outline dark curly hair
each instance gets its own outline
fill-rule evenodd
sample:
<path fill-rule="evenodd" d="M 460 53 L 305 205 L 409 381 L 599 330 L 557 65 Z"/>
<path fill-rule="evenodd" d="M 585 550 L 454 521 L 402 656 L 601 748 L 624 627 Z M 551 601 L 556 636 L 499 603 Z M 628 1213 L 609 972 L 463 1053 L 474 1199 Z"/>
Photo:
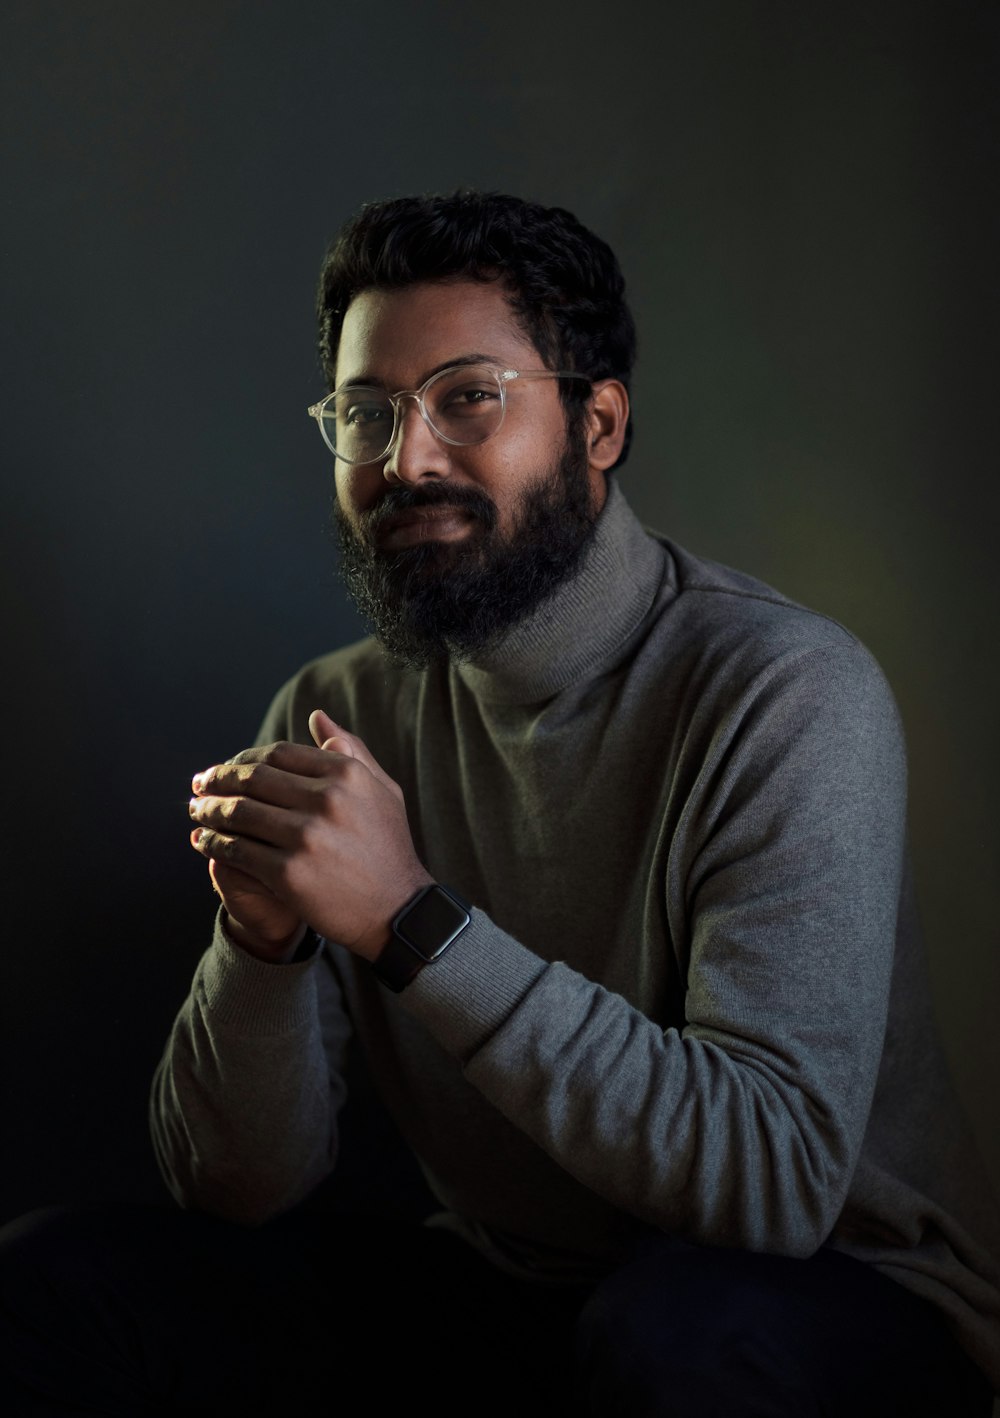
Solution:
<path fill-rule="evenodd" d="M 320 359 L 331 388 L 343 319 L 351 300 L 365 290 L 399 288 L 427 280 L 466 279 L 501 282 L 520 326 L 533 342 L 546 367 L 578 371 L 593 380 L 616 378 L 628 388 L 636 351 L 635 325 L 624 296 L 625 283 L 613 250 L 562 207 L 545 207 L 503 193 L 463 190 L 447 195 L 410 196 L 366 205 L 340 230 L 328 249 L 322 266 L 317 299 Z M 570 434 L 580 427 L 590 390 L 582 381 L 566 380 L 559 382 Z M 622 451 L 615 467 L 624 463 L 633 434 L 630 418 Z"/>

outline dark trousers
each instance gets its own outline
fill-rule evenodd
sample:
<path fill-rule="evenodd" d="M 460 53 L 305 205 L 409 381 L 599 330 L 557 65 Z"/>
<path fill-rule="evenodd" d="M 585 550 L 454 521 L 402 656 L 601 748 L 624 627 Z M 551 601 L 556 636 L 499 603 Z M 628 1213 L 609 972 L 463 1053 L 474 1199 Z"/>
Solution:
<path fill-rule="evenodd" d="M 263 1415 L 284 1418 L 424 1408 L 442 1415 L 675 1415 L 679 1418 L 738 1418 L 742 1415 L 988 1418 L 989 1387 L 929 1306 L 866 1265 L 829 1250 L 803 1261 L 653 1241 L 594 1288 L 547 1288 L 501 1275 L 454 1235 L 426 1227 L 341 1215 L 294 1215 L 253 1232 L 167 1208 L 39 1212 L 0 1231 L 0 1413 L 16 1418 L 56 1415 Z"/>

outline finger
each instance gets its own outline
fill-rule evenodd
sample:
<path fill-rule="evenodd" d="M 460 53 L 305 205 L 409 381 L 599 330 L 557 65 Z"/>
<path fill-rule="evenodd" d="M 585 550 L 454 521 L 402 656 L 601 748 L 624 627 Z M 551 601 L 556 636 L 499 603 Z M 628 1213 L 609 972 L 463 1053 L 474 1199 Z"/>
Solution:
<path fill-rule="evenodd" d="M 303 750 L 308 754 L 315 754 L 319 752 L 318 747 L 291 741 L 280 741 L 270 744 L 257 746 L 242 751 L 225 761 L 229 764 L 239 765 L 263 762 L 280 763 L 282 756 L 286 750 Z"/>
<path fill-rule="evenodd" d="M 207 795 L 190 799 L 189 815 L 201 827 L 223 834 L 246 838 L 275 847 L 291 850 L 301 845 L 307 820 L 305 815 L 248 797 Z"/>
<path fill-rule="evenodd" d="M 400 791 L 397 784 L 385 771 L 360 737 L 350 733 L 339 725 L 323 710 L 314 710 L 309 719 L 310 731 L 323 750 L 350 754 L 363 764 L 381 782 L 400 796 Z"/>
<path fill-rule="evenodd" d="M 269 803 L 278 808 L 305 810 L 317 780 L 300 774 L 293 774 L 264 763 L 239 764 L 225 763 L 203 771 L 192 779 L 192 791 L 196 797 L 246 797 Z"/>
<path fill-rule="evenodd" d="M 293 791 L 288 783 L 281 785 L 271 774 L 309 778 L 328 777 L 333 766 L 331 760 L 341 755 L 326 753 L 315 747 L 287 742 L 280 742 L 241 754 L 225 763 L 212 766 L 196 774 L 192 780 L 192 789 L 197 794 L 214 792 L 218 786 L 229 792 L 239 792 L 280 802 L 282 791 Z"/>
<path fill-rule="evenodd" d="M 245 871 L 209 857 L 207 864 L 213 889 L 221 899 L 227 910 L 231 910 L 231 903 L 244 901 L 248 897 L 252 897 L 255 903 L 273 903 L 263 909 L 272 909 L 279 908 L 278 899 L 272 889 Z"/>
<path fill-rule="evenodd" d="M 339 727 L 325 711 L 315 709 L 309 716 L 309 730 L 316 744 L 324 751 L 340 752 L 354 757 L 351 735 Z"/>
<path fill-rule="evenodd" d="M 203 856 L 219 863 L 226 868 L 233 868 L 252 878 L 254 882 L 264 886 L 274 893 L 274 886 L 279 877 L 284 856 L 273 847 L 248 839 L 219 832 L 211 829 L 196 827 L 190 835 L 191 845 Z"/>
<path fill-rule="evenodd" d="M 209 873 L 214 890 L 223 898 L 228 893 L 251 892 L 256 895 L 264 891 L 268 897 L 273 898 L 273 892 L 254 877 L 234 866 L 224 864 L 216 859 L 208 859 Z"/>

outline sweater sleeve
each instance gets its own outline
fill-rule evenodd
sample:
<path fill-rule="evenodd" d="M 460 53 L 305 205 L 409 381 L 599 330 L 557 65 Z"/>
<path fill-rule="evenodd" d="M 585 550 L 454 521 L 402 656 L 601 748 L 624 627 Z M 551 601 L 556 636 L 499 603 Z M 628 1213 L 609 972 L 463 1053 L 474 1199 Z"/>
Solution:
<path fill-rule="evenodd" d="M 675 820 L 662 888 L 668 940 L 684 978 L 684 1025 L 665 1029 L 622 998 L 562 963 L 547 963 L 477 912 L 465 939 L 406 990 L 405 1004 L 460 1060 L 469 1081 L 572 1176 L 635 1217 L 692 1240 L 805 1257 L 826 1239 L 843 1205 L 862 1143 L 881 1056 L 891 976 L 904 841 L 905 761 L 898 716 L 882 675 L 868 653 L 845 637 L 844 644 L 786 657 L 756 674 L 730 704 L 721 704 L 696 746 L 698 764 Z"/>
<path fill-rule="evenodd" d="M 172 1194 L 184 1206 L 255 1226 L 300 1201 L 332 1170 L 337 1154 L 337 1113 L 345 1098 L 344 1058 L 350 1030 L 337 987 L 320 950 L 303 964 L 273 965 L 255 959 L 232 944 L 217 921 L 213 943 L 198 966 L 189 996 L 179 1012 L 154 1079 L 151 1100 L 151 1131 L 158 1162 Z"/>
<path fill-rule="evenodd" d="M 154 1077 L 150 1103 L 150 1124 L 155 1155 L 168 1187 L 181 1205 L 247 1224 L 256 1225 L 298 1203 L 333 1170 L 337 1156 L 337 1115 L 346 1098 L 344 1071 L 351 1027 L 338 984 L 323 949 L 303 963 L 274 965 L 256 959 L 233 943 L 224 931 L 220 909 L 211 945 L 197 968 L 188 997 L 177 1016 Z M 291 680 L 274 696 L 255 741 L 260 746 L 290 735 Z"/>

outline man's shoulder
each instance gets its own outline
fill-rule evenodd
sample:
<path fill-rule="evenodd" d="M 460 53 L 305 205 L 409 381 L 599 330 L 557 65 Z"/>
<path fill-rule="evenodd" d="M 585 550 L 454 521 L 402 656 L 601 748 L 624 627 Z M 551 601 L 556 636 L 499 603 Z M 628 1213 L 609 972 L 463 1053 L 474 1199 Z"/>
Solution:
<path fill-rule="evenodd" d="M 654 532 L 670 557 L 670 595 L 662 596 L 661 608 L 639 648 L 632 672 L 643 681 L 651 694 L 662 696 L 679 722 L 702 735 L 705 749 L 744 729 L 759 743 L 768 734 L 775 743 L 809 732 L 824 733 L 844 744 L 859 732 L 878 737 L 887 756 L 896 754 L 902 742 L 901 721 L 892 690 L 875 656 L 857 636 L 831 616 L 809 609 L 754 576 L 693 554 Z"/>
<path fill-rule="evenodd" d="M 685 631 L 698 644 L 716 643 L 722 648 L 756 659 L 783 658 L 826 649 L 870 659 L 870 653 L 854 633 L 835 618 L 796 601 L 763 580 L 722 563 L 692 553 L 661 534 L 650 530 L 649 534 L 664 546 L 672 562 L 673 610 Z"/>
<path fill-rule="evenodd" d="M 373 635 L 325 653 L 304 664 L 287 683 L 297 690 L 338 692 L 345 685 L 359 686 L 371 683 L 381 686 L 400 680 L 407 672 L 384 651 Z"/>
<path fill-rule="evenodd" d="M 638 653 L 636 669 L 649 681 L 675 693 L 681 685 L 693 694 L 706 712 L 730 713 L 735 705 L 749 706 L 779 694 L 791 703 L 815 693 L 850 716 L 867 704 L 889 719 L 898 716 L 892 691 L 874 654 L 853 632 L 831 616 L 800 604 L 758 577 L 692 553 L 661 534 L 647 529 L 668 552 L 670 587 Z"/>

